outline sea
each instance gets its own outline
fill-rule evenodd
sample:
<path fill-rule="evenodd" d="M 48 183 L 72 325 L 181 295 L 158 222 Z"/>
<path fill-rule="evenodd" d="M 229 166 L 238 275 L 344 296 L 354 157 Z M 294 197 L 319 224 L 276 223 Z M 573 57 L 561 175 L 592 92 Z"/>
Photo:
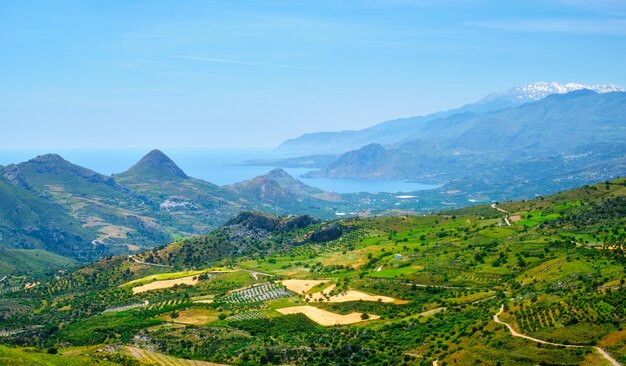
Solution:
<path fill-rule="evenodd" d="M 267 166 L 244 165 L 243 162 L 254 160 L 264 160 L 282 158 L 272 150 L 252 149 L 222 149 L 216 150 L 162 149 L 187 175 L 219 185 L 227 185 L 247 180 L 266 173 L 275 168 Z M 18 150 L 0 150 L 0 165 L 23 162 L 43 154 L 54 153 L 73 163 L 90 169 L 105 175 L 124 172 L 150 151 L 141 149 L 65 149 L 43 150 L 28 149 Z M 284 168 L 290 175 L 308 185 L 327 191 L 331 191 L 339 193 L 358 193 L 362 192 L 373 193 L 387 192 L 392 193 L 406 193 L 437 188 L 439 186 L 405 181 L 391 180 L 382 181 L 349 179 L 307 178 L 301 176 L 311 170 L 306 168 Z"/>

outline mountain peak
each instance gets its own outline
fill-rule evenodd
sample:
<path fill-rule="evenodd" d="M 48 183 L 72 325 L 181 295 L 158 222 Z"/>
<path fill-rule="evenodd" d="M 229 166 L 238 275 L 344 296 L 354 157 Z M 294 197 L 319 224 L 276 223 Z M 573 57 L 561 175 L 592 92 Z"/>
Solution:
<path fill-rule="evenodd" d="M 378 151 L 384 151 L 385 149 L 381 144 L 377 143 L 372 143 L 362 147 L 358 150 L 367 151 L 373 151 L 371 152 Z"/>
<path fill-rule="evenodd" d="M 138 162 L 125 172 L 116 175 L 116 178 L 132 178 L 143 181 L 146 180 L 185 180 L 189 178 L 170 158 L 161 151 L 157 149 L 151 151 L 138 161 Z"/>
<path fill-rule="evenodd" d="M 603 93 L 621 91 L 625 91 L 625 89 L 612 84 L 594 85 L 587 85 L 576 83 L 571 83 L 561 84 L 557 82 L 537 82 L 521 87 L 513 88 L 508 91 L 518 94 L 520 98 L 526 97 L 533 100 L 539 100 L 551 94 L 565 94 L 573 91 L 584 90 L 590 90 L 599 93 Z"/>
<path fill-rule="evenodd" d="M 280 168 L 277 168 L 272 170 L 265 175 L 267 178 L 274 179 L 294 179 L 293 177 L 289 175 L 286 171 Z"/>
<path fill-rule="evenodd" d="M 158 149 L 154 149 L 148 153 L 143 157 L 140 160 L 137 164 L 147 164 L 168 165 L 175 164 L 168 156 Z"/>
<path fill-rule="evenodd" d="M 576 83 L 570 83 L 562 84 L 558 82 L 545 82 L 541 81 L 518 87 L 512 88 L 502 93 L 493 93 L 484 98 L 481 102 L 487 102 L 499 98 L 510 99 L 519 102 L 528 102 L 540 100 L 552 94 L 565 94 L 573 91 L 588 90 L 598 93 L 621 92 L 626 91 L 626 89 L 613 84 L 588 85 Z"/>
<path fill-rule="evenodd" d="M 51 153 L 52 154 L 47 154 L 39 155 L 29 161 L 42 164 L 41 163 L 47 164 L 48 163 L 54 163 L 65 162 L 65 158 L 64 160 L 60 155 Z"/>

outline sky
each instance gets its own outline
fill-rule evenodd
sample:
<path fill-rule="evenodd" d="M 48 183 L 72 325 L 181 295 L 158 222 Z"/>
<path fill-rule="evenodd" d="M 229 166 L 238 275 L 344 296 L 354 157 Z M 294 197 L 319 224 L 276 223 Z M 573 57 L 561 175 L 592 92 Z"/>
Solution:
<path fill-rule="evenodd" d="M 0 0 L 0 149 L 61 148 L 273 148 L 285 140 L 309 132 L 359 129 L 392 119 L 426 114 L 471 103 L 490 93 L 538 81 L 550 81 L 626 85 L 626 0 L 527 0 L 523 1 L 481 0 L 305 0 L 227 1 L 194 0 L 20 1 Z"/>

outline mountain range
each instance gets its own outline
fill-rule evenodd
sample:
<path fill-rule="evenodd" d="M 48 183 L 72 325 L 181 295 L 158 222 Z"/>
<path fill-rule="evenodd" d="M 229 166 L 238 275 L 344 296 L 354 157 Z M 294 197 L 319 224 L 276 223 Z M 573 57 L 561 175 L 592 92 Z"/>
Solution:
<path fill-rule="evenodd" d="M 587 183 L 615 178 L 626 174 L 626 92 L 621 88 L 611 85 L 587 86 L 578 84 L 536 83 L 489 96 L 478 102 L 453 110 L 420 117 L 385 122 L 364 130 L 310 134 L 283 143 L 278 149 L 285 152 L 305 152 L 313 154 L 272 162 L 277 166 L 315 166 L 305 176 L 311 178 L 342 178 L 376 180 L 407 180 L 441 185 L 442 197 L 464 196 L 472 202 L 478 197 L 497 199 L 522 199 L 537 194 L 552 193 Z M 335 155 L 319 155 L 328 152 L 343 152 Z"/>
<path fill-rule="evenodd" d="M 513 89 L 459 109 L 422 117 L 387 122 L 366 130 L 330 134 L 323 143 L 316 142 L 316 155 L 298 157 L 270 163 L 274 165 L 320 167 L 307 173 L 308 177 L 372 179 L 400 179 L 438 184 L 438 188 L 399 196 L 395 193 L 370 193 L 338 194 L 307 186 L 281 169 L 274 169 L 265 175 L 227 186 L 220 186 L 189 176 L 161 151 L 153 150 L 126 171 L 108 176 L 74 164 L 55 154 L 42 155 L 21 163 L 0 168 L 0 249 L 23 250 L 42 250 L 80 261 L 88 261 L 105 256 L 130 253 L 176 240 L 206 233 L 246 210 L 259 210 L 281 215 L 312 215 L 323 220 L 347 213 L 365 215 L 425 213 L 440 209 L 543 195 L 589 183 L 626 175 L 626 93 L 613 86 L 586 87 L 578 84 L 534 84 L 527 87 Z M 359 147 L 341 154 L 328 155 L 324 143 Z"/>
<path fill-rule="evenodd" d="M 284 214 L 297 214 L 312 213 L 319 217 L 334 217 L 335 208 L 345 204 L 340 195 L 326 192 L 303 184 L 279 169 L 251 180 L 224 187 L 187 176 L 172 160 L 159 150 L 153 150 L 125 172 L 106 176 L 72 163 L 55 154 L 41 155 L 22 163 L 0 167 L 0 248 L 10 249 L 43 250 L 81 261 L 87 261 L 107 255 L 122 254 L 170 242 L 175 239 L 203 234 L 220 225 L 244 210 L 261 210 Z"/>
<path fill-rule="evenodd" d="M 590 90 L 600 93 L 625 92 L 624 88 L 612 84 L 602 85 L 585 85 L 573 83 L 562 84 L 556 83 L 538 82 L 521 87 L 515 87 L 501 93 L 493 93 L 476 102 L 453 109 L 421 116 L 386 121 L 365 129 L 352 131 L 308 133 L 297 138 L 288 140 L 279 145 L 276 150 L 282 153 L 293 155 L 338 154 L 357 149 L 372 143 L 378 143 L 384 145 L 398 144 L 411 140 L 412 136 L 418 135 L 423 128 L 438 125 L 430 122 L 456 115 L 463 115 L 480 114 L 518 106 L 530 102 L 540 100 L 550 95 L 567 93 L 580 90 Z"/>
<path fill-rule="evenodd" d="M 419 179 L 457 169 L 496 166 L 526 162 L 535 162 L 545 159 L 557 159 L 565 169 L 578 168 L 582 165 L 600 160 L 605 161 L 622 158 L 624 145 L 623 137 L 626 132 L 626 92 L 600 94 L 587 90 L 582 90 L 560 95 L 553 95 L 535 102 L 526 103 L 516 107 L 481 114 L 463 113 L 436 120 L 405 136 L 406 141 L 384 147 L 380 145 L 369 145 L 358 150 L 345 153 L 323 170 L 311 172 L 310 176 L 381 179 Z"/>

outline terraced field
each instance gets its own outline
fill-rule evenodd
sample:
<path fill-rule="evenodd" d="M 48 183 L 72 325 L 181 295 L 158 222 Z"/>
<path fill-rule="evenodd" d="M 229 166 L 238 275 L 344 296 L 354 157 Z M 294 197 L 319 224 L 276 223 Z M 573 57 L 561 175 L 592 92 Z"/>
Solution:
<path fill-rule="evenodd" d="M 146 307 L 149 305 L 149 301 L 146 300 L 145 302 L 139 303 L 130 304 L 116 307 L 110 308 L 104 310 L 103 313 L 118 312 L 125 311 L 142 307 Z"/>
<path fill-rule="evenodd" d="M 233 315 L 226 318 L 226 320 L 231 321 L 251 320 L 256 319 L 265 319 L 274 318 L 280 315 L 274 311 L 270 310 L 263 310 L 259 311 L 255 311 L 244 313 Z"/>
<path fill-rule="evenodd" d="M 10 287 L 6 287 L 0 288 L 0 295 L 3 295 L 9 293 L 17 292 L 24 289 L 22 288 L 24 287 L 16 286 L 8 286 Z"/>
<path fill-rule="evenodd" d="M 172 299 L 150 303 L 147 308 L 149 310 L 157 310 L 162 309 L 166 307 L 170 307 L 184 304 L 189 302 L 189 300 L 187 299 L 182 298 L 178 298 L 176 299 Z"/>

